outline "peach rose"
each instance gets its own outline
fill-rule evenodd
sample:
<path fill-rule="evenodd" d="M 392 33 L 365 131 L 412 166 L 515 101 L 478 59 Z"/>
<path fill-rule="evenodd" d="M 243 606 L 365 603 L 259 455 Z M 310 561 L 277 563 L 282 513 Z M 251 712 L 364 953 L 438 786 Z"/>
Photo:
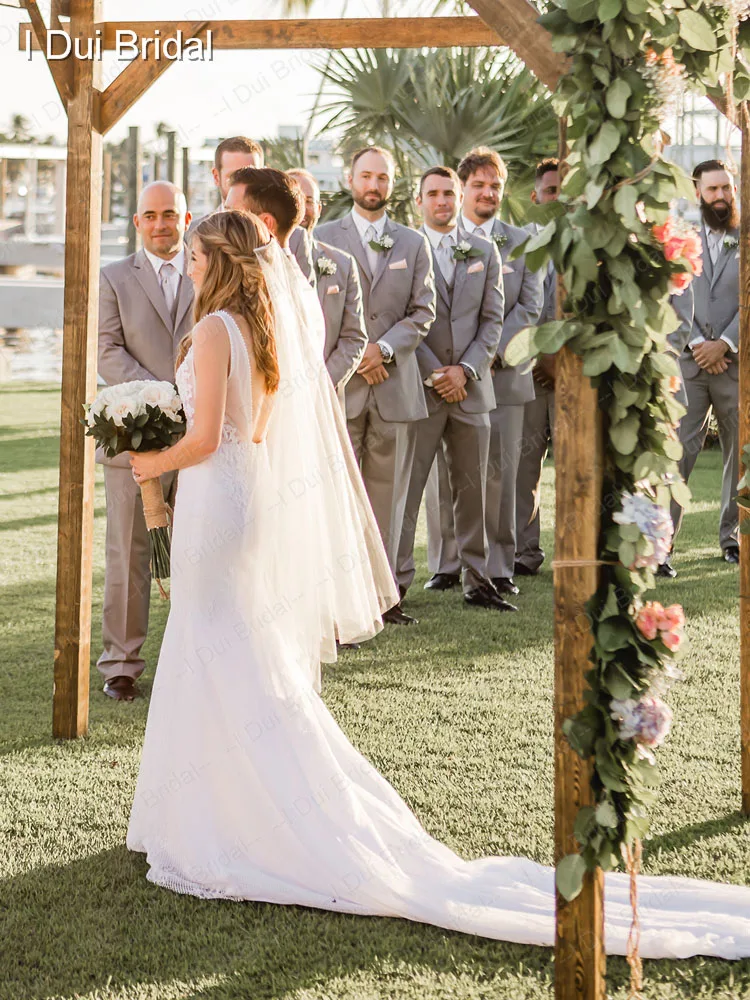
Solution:
<path fill-rule="evenodd" d="M 661 631 L 660 636 L 661 640 L 670 651 L 674 652 L 681 646 L 683 639 L 683 635 L 681 631 Z"/>
<path fill-rule="evenodd" d="M 663 614 L 664 610 L 661 604 L 657 602 L 648 602 L 639 611 L 636 617 L 636 625 L 646 639 L 651 640 L 655 639 L 659 630 L 657 623 L 658 618 Z"/>

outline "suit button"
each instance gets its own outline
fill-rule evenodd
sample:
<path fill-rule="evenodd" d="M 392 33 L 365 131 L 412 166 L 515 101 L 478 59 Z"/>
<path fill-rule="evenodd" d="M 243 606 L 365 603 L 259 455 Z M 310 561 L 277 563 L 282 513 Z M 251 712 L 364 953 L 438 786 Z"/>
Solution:
<path fill-rule="evenodd" d="M 370 318 L 371 321 L 375 321 L 377 318 L 377 314 L 372 314 L 371 313 Z"/>

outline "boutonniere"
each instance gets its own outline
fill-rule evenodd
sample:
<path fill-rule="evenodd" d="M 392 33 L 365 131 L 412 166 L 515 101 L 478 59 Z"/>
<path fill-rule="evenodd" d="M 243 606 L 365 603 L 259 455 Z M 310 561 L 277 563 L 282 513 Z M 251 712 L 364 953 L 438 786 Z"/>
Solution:
<path fill-rule="evenodd" d="M 377 252 L 381 253 L 391 249 L 394 244 L 394 239 L 387 234 L 383 234 L 380 239 L 374 239 L 369 241 L 370 248 Z"/>
<path fill-rule="evenodd" d="M 736 249 L 739 245 L 739 238 L 732 236 L 726 236 L 723 241 L 723 248 L 729 251 Z"/>
<path fill-rule="evenodd" d="M 335 261 L 325 256 L 320 256 L 317 261 L 317 266 L 318 270 L 321 275 L 334 275 L 337 271 L 337 265 Z"/>
<path fill-rule="evenodd" d="M 501 233 L 493 233 L 492 238 L 496 245 L 499 251 L 507 244 L 508 240 L 508 235 Z"/>
<path fill-rule="evenodd" d="M 454 246 L 452 255 L 454 260 L 459 261 L 464 261 L 471 258 L 479 257 L 484 255 L 483 251 L 477 247 L 473 247 L 468 241 L 464 240 Z"/>

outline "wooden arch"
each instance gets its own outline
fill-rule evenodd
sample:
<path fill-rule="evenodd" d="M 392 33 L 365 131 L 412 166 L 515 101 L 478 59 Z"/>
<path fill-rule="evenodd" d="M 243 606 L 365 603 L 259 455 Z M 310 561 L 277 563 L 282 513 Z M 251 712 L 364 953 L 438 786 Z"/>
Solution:
<path fill-rule="evenodd" d="M 101 62 L 70 57 L 47 62 L 68 119 L 68 152 L 57 579 L 54 667 L 53 735 L 62 739 L 86 735 L 88 727 L 92 570 L 94 447 L 79 423 L 82 407 L 96 392 L 99 248 L 101 208 L 102 138 L 170 65 L 170 60 L 135 59 L 103 91 Z M 557 461 L 556 538 L 555 609 L 555 862 L 578 848 L 572 831 L 579 806 L 590 803 L 590 768 L 571 751 L 562 733 L 562 721 L 580 709 L 592 638 L 583 605 L 595 589 L 601 482 L 601 434 L 596 393 L 582 373 L 579 360 L 565 348 L 558 361 L 555 442 Z M 549 34 L 537 22 L 538 10 L 527 0 L 469 0 L 477 16 L 423 18 L 169 21 L 115 23 L 102 21 L 102 0 L 52 0 L 48 25 L 34 0 L 20 0 L 31 22 L 21 26 L 19 42 L 47 52 L 47 29 L 66 30 L 72 39 L 91 40 L 101 31 L 103 49 L 113 49 L 118 27 L 152 38 L 157 27 L 163 40 L 182 30 L 184 37 L 202 37 L 211 30 L 215 49 L 364 48 L 403 48 L 508 45 L 551 91 L 567 69 L 567 58 L 553 51 Z M 582 893 L 571 903 L 557 896 L 555 955 L 555 987 L 557 1000 L 604 1000 L 606 990 L 604 945 L 603 874 L 599 871 L 586 877 Z M 742 739 L 744 806 L 750 812 L 750 629 L 743 630 L 743 708 Z M 743 253 L 741 372 L 750 373 L 750 265 Z M 746 374 L 741 392 L 741 441 L 750 441 L 750 377 Z M 750 595 L 750 539 L 742 536 L 742 594 Z M 743 247 L 750 238 L 750 214 L 743 215 Z M 742 186 L 750 204 L 750 181 Z"/>

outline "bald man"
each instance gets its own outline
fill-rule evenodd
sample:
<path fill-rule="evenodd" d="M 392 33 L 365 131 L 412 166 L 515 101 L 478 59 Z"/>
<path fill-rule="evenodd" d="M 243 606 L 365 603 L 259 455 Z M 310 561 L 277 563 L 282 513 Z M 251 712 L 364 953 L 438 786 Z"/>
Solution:
<path fill-rule="evenodd" d="M 192 326 L 193 287 L 187 273 L 184 237 L 191 218 L 182 191 L 170 182 L 155 182 L 143 188 L 133 223 L 141 236 L 142 250 L 104 267 L 100 274 L 98 372 L 109 385 L 136 380 L 173 380 L 177 346 Z M 103 650 L 97 665 L 104 680 L 104 693 L 117 700 L 131 701 L 137 694 L 135 682 L 146 666 L 140 652 L 147 635 L 150 596 L 149 543 L 139 488 L 133 479 L 126 454 L 108 460 L 100 449 L 96 458 L 104 467 L 107 514 L 103 624 Z M 175 473 L 161 477 L 166 497 L 175 486 Z"/>

